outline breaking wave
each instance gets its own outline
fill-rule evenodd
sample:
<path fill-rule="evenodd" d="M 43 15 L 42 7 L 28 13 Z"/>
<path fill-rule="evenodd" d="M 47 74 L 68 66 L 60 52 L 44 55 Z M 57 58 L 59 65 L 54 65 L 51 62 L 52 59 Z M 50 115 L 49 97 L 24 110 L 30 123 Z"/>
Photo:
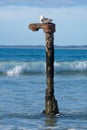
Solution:
<path fill-rule="evenodd" d="M 32 74 L 44 74 L 46 71 L 46 66 L 45 62 L 41 61 L 43 62 L 39 61 L 35 62 L 22 62 L 10 61 L 6 61 L 4 62 L 0 62 L 0 75 L 15 76 L 23 74 L 29 75 Z M 55 74 L 80 74 L 78 73 L 86 74 L 87 72 L 87 61 L 75 61 L 73 62 L 55 62 L 54 65 Z"/>

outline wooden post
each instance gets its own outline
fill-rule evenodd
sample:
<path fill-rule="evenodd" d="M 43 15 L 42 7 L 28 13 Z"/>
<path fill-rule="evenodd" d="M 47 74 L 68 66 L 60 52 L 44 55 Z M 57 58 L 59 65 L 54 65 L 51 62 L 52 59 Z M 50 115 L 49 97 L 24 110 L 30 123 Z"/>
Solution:
<path fill-rule="evenodd" d="M 47 86 L 45 100 L 45 110 L 42 112 L 48 115 L 54 115 L 58 113 L 59 113 L 59 111 L 57 101 L 55 98 L 54 93 L 54 34 L 53 34 L 55 31 L 55 24 L 51 23 L 46 23 L 48 24 L 42 23 L 38 23 L 34 24 L 30 24 L 29 27 L 32 31 L 38 31 L 39 29 L 43 29 L 45 33 L 46 43 L 46 78 Z"/>

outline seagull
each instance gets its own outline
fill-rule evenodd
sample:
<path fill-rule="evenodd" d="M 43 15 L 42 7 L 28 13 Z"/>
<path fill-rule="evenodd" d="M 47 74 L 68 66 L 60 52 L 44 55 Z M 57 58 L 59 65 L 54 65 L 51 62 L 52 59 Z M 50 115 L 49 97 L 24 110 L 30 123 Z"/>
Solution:
<path fill-rule="evenodd" d="M 54 20 L 47 18 L 45 18 L 45 17 L 41 15 L 40 18 L 40 23 L 50 23 Z"/>

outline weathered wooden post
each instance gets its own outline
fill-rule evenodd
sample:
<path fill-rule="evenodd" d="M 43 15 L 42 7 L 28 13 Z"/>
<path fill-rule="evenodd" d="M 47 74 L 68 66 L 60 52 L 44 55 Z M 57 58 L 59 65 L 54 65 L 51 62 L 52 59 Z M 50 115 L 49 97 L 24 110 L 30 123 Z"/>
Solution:
<path fill-rule="evenodd" d="M 45 33 L 46 43 L 46 78 L 47 86 L 45 100 L 45 110 L 42 112 L 48 115 L 54 115 L 58 113 L 59 113 L 59 111 L 57 101 L 55 98 L 54 93 L 54 34 L 53 34 L 55 31 L 55 24 L 51 23 L 34 23 L 29 25 L 30 30 L 34 31 L 38 31 L 39 29 L 43 29 Z"/>

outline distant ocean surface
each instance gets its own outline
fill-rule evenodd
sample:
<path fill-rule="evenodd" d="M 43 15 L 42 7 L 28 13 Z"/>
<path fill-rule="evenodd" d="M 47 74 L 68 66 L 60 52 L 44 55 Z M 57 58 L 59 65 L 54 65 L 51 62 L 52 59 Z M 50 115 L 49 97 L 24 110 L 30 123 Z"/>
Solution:
<path fill-rule="evenodd" d="M 55 49 L 55 59 L 54 66 L 55 70 L 54 74 L 55 98 L 57 99 L 60 113 L 60 115 L 52 116 L 52 117 L 41 114 L 45 107 L 45 103 L 46 77 L 46 72 L 45 51 L 44 47 L 43 49 L 31 47 L 33 48 L 24 47 L 26 48 L 14 47 L 10 47 L 12 48 L 7 47 L 3 47 L 1 48 L 0 49 L 0 130 L 87 130 L 87 50 L 77 49 Z"/>

